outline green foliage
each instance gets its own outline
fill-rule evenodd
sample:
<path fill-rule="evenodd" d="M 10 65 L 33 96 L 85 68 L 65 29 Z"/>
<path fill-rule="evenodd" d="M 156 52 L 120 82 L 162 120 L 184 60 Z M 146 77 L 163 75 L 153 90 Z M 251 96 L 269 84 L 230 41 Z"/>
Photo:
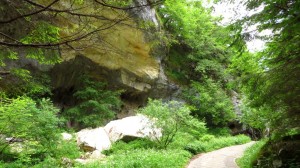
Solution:
<path fill-rule="evenodd" d="M 19 157 L 19 159 L 13 162 L 1 162 L 0 160 L 0 167 L 7 168 L 16 168 L 31 167 L 35 168 L 56 167 L 70 167 L 74 166 L 75 162 L 73 159 L 79 158 L 81 154 L 81 153 L 78 146 L 77 145 L 75 140 L 69 141 L 65 141 L 61 139 L 59 143 L 58 141 L 55 145 L 56 148 L 51 150 L 52 151 L 48 151 L 48 154 L 43 159 L 38 161 L 33 164 L 25 163 L 24 162 L 23 158 L 20 158 L 20 156 L 16 156 L 12 155 L 15 157 Z M 12 154 L 8 153 L 7 153 L 8 156 Z"/>
<path fill-rule="evenodd" d="M 106 84 L 104 83 L 94 81 L 88 77 L 83 77 L 82 80 L 83 83 L 81 88 L 78 89 L 73 95 L 77 100 L 76 106 L 70 108 L 63 112 L 63 116 L 68 120 L 77 122 L 83 127 L 95 127 L 103 124 L 106 120 L 114 118 L 117 110 L 119 110 L 121 103 L 120 97 L 121 91 L 112 91 L 106 89 Z"/>
<path fill-rule="evenodd" d="M 171 47 L 167 59 L 167 69 L 166 74 L 177 83 L 186 84 L 191 84 L 189 89 L 184 92 L 184 98 L 191 108 L 192 114 L 200 119 L 205 119 L 209 126 L 224 126 L 226 123 L 234 118 L 233 108 L 228 89 L 226 86 L 227 82 L 232 78 L 227 69 L 231 55 L 236 52 L 232 49 L 227 48 L 231 44 L 230 29 L 217 25 L 219 18 L 211 17 L 211 11 L 203 6 L 200 1 L 170 0 L 166 0 L 163 8 L 160 9 L 163 24 L 170 33 L 174 36 L 178 43 Z"/>
<path fill-rule="evenodd" d="M 186 144 L 191 143 L 189 142 L 197 141 L 202 135 L 201 136 L 197 135 L 192 135 L 189 131 L 185 129 L 186 130 L 182 130 L 178 131 L 174 137 L 173 141 L 170 144 L 168 148 L 171 149 L 181 149 L 183 150 L 185 148 Z"/>
<path fill-rule="evenodd" d="M 50 64 L 52 65 L 61 61 L 59 51 L 54 47 L 49 46 L 47 47 L 34 48 L 29 46 L 25 48 L 21 51 L 18 49 L 11 47 L 0 46 L 1 50 L 0 53 L 0 66 L 5 66 L 5 61 L 10 60 L 17 60 L 21 57 L 22 58 L 24 54 L 24 50 L 26 58 L 28 58 L 36 60 L 41 64 Z M 20 39 L 20 43 L 27 44 L 38 44 L 43 43 L 45 44 L 58 43 L 60 38 L 59 33 L 60 29 L 56 26 L 44 21 L 39 21 L 41 22 L 31 23 L 35 26 L 30 27 L 30 32 Z"/>
<path fill-rule="evenodd" d="M 25 81 L 25 82 L 29 82 L 30 78 L 32 78 L 31 74 L 30 76 L 30 71 L 25 69 L 12 69 L 11 72 L 12 74 L 21 79 Z"/>
<path fill-rule="evenodd" d="M 146 168 L 156 168 L 160 167 L 169 168 L 180 168 L 185 166 L 191 156 L 191 154 L 186 151 L 182 150 L 164 150 L 146 149 L 148 150 L 142 149 L 134 149 L 136 150 L 132 150 L 121 153 L 111 156 L 109 156 L 107 161 L 105 161 L 101 162 L 101 161 L 85 165 L 77 166 L 80 168 L 97 168 L 108 167 L 121 168 L 125 167 Z"/>
<path fill-rule="evenodd" d="M 213 135 L 217 137 L 222 136 L 220 137 L 225 136 L 231 136 L 231 130 L 227 127 L 218 127 L 214 128 L 210 128 L 208 131 L 208 133 Z"/>
<path fill-rule="evenodd" d="M 261 113 L 262 119 L 258 122 L 263 122 L 268 119 L 268 123 L 276 134 L 283 134 L 289 130 L 297 127 L 300 120 L 299 114 L 300 110 L 299 102 L 300 90 L 298 86 L 300 73 L 299 60 L 300 56 L 299 43 L 300 39 L 299 35 L 300 31 L 299 14 L 299 1 L 294 0 L 290 1 L 285 0 L 257 1 L 252 0 L 245 3 L 249 10 L 255 10 L 263 6 L 262 10 L 251 16 L 246 17 L 238 21 L 234 27 L 257 25 L 259 31 L 267 30 L 271 30 L 273 34 L 269 36 L 261 36 L 260 38 L 269 40 L 268 41 L 264 50 L 255 54 L 245 53 L 233 59 L 233 63 L 241 76 L 242 86 L 242 90 L 247 98 L 246 104 L 251 108 L 256 108 L 249 113 L 247 117 L 254 113 L 254 117 Z M 254 123 L 250 121 L 258 118 L 254 118 L 246 121 L 257 127 L 262 127 L 263 123 Z M 243 34 L 240 36 L 247 36 L 247 34 Z"/>
<path fill-rule="evenodd" d="M 112 145 L 110 149 L 102 152 L 103 153 L 107 155 L 110 155 L 118 153 L 122 153 L 136 149 L 147 149 L 154 148 L 155 146 L 154 142 L 148 139 L 136 139 L 138 140 L 131 141 L 127 143 L 123 141 L 118 141 Z"/>
<path fill-rule="evenodd" d="M 205 80 L 207 81 L 201 83 L 197 82 L 192 83 L 190 88 L 185 91 L 183 95 L 188 104 L 192 105 L 192 111 L 193 115 L 195 115 L 199 118 L 205 118 L 205 121 L 211 126 L 221 125 L 222 126 L 226 125 L 227 122 L 233 120 L 235 116 L 232 103 L 230 98 L 222 88 L 219 83 L 217 83 L 210 79 Z"/>
<path fill-rule="evenodd" d="M 75 162 L 74 159 L 79 158 L 81 155 L 82 154 L 77 144 L 75 139 L 70 140 L 68 141 L 60 139 L 60 141 L 56 143 L 56 147 L 52 152 L 51 150 L 51 155 L 49 155 L 41 162 L 33 166 L 34 168 L 55 167 L 70 167 L 74 166 Z"/>
<path fill-rule="evenodd" d="M 139 110 L 138 112 L 145 115 L 154 121 L 153 128 L 161 128 L 162 133 L 162 137 L 159 139 L 157 139 L 158 145 L 163 148 L 165 148 L 172 142 L 174 137 L 176 134 L 180 129 L 189 128 L 192 130 L 196 130 L 200 133 L 202 133 L 206 131 L 205 123 L 199 121 L 191 116 L 190 113 L 189 109 L 186 107 L 181 103 L 175 101 L 167 102 L 169 103 L 164 103 L 160 100 L 153 100 L 149 99 L 147 106 Z M 185 129 L 188 130 L 190 129 Z"/>
<path fill-rule="evenodd" d="M 237 164 L 242 168 L 252 168 L 254 163 L 257 159 L 259 156 L 261 150 L 264 145 L 265 145 L 267 141 L 266 139 L 255 143 L 255 144 L 246 149 L 246 151 L 244 153 L 243 157 L 237 159 Z"/>
<path fill-rule="evenodd" d="M 8 48 L 2 47 L 0 47 L 1 51 L 0 49 L 0 67 L 2 67 L 6 66 L 5 62 L 3 61 L 6 59 L 17 60 L 18 58 L 18 53 Z"/>
<path fill-rule="evenodd" d="M 205 142 L 211 141 L 211 140 L 215 139 L 215 136 L 207 134 L 203 136 L 200 138 L 200 141 Z"/>
<path fill-rule="evenodd" d="M 270 140 L 265 143 L 264 144 L 260 150 L 258 155 L 257 153 L 254 158 L 252 163 L 249 163 L 253 166 L 251 167 L 283 167 L 296 168 L 300 166 L 300 154 L 298 149 L 300 148 L 300 134 L 292 136 L 286 136 L 279 139 Z"/>
<path fill-rule="evenodd" d="M 32 73 L 28 70 L 27 69 L 15 68 L 16 69 L 11 69 L 11 74 L 7 76 L 4 77 L 3 80 L 0 80 L 0 87 L 1 85 L 0 91 L 5 92 L 8 97 L 13 97 L 15 98 L 19 96 L 25 96 L 30 97 L 35 100 L 37 100 L 43 97 L 47 96 L 51 96 L 51 88 L 50 83 L 51 83 L 49 75 L 44 73 L 45 72 L 38 72 Z"/>
<path fill-rule="evenodd" d="M 60 39 L 59 32 L 60 30 L 61 29 L 47 22 L 41 21 L 36 24 L 33 30 L 20 40 L 22 43 L 27 44 L 50 43 L 48 44 L 54 43 L 58 43 Z M 37 48 L 27 48 L 26 51 L 26 57 L 29 58 L 36 60 L 43 64 L 53 64 L 61 62 L 60 58 L 59 53 L 56 48 L 51 49 Z"/>
<path fill-rule="evenodd" d="M 125 0 L 121 1 L 117 0 L 109 0 L 104 3 L 106 3 L 110 5 L 112 5 L 118 7 L 124 7 L 129 5 L 132 4 L 132 0 Z"/>
<path fill-rule="evenodd" d="M 264 107 L 254 108 L 250 106 L 248 101 L 244 99 L 243 104 L 241 107 L 242 113 L 241 121 L 247 124 L 253 128 L 260 130 L 263 134 L 265 130 L 269 130 L 270 131 L 265 133 L 268 134 L 272 133 L 277 130 L 278 126 L 283 126 L 281 125 L 287 124 L 285 119 L 281 119 L 286 115 L 283 111 L 278 111 L 274 113 L 274 111 L 268 107 L 266 106 Z"/>
<path fill-rule="evenodd" d="M 225 83 L 225 80 L 228 76 L 225 71 L 229 56 L 230 50 L 226 47 L 230 44 L 229 30 L 216 24 L 219 18 L 215 18 L 211 16 L 211 11 L 202 6 L 200 1 L 170 0 L 166 0 L 164 4 L 165 7 L 161 8 L 160 11 L 164 26 L 175 37 L 178 42 L 174 48 L 171 48 L 169 55 L 171 61 L 176 55 L 172 50 L 180 48 L 184 52 L 181 52 L 183 62 L 180 63 L 180 65 L 184 64 L 186 66 L 181 66 L 179 72 L 187 71 L 190 78 L 197 80 L 203 77 L 210 77 L 216 80 L 219 80 Z M 172 69 L 172 71 L 177 70 L 178 69 Z M 172 68 L 171 64 L 170 68 Z"/>
<path fill-rule="evenodd" d="M 52 104 L 49 100 L 45 99 L 40 100 L 38 103 L 34 102 L 31 98 L 21 97 L 16 99 L 1 99 L 0 110 L 0 121 L 1 119 L 0 128 L 0 134 L 15 139 L 21 139 L 24 143 L 21 148 L 17 147 L 15 148 L 20 148 L 21 152 L 17 152 L 18 158 L 18 162 L 25 164 L 31 164 L 38 161 L 44 157 L 46 153 L 54 149 L 55 149 L 55 143 L 58 139 L 58 125 L 60 121 L 55 114 L 59 111 Z M 3 157 L 3 150 L 9 145 L 5 142 L 2 142 L 1 146 L 5 146 L 0 150 L 1 157 Z"/>
<path fill-rule="evenodd" d="M 174 45 L 174 46 L 170 48 L 170 52 L 168 53 L 169 55 L 166 62 L 166 75 L 172 80 L 177 83 L 184 84 L 188 84 L 190 79 L 188 79 L 192 76 L 193 68 L 190 66 L 182 66 L 184 65 L 188 65 L 190 64 L 190 60 L 189 58 L 184 55 L 186 55 L 186 51 L 185 51 L 178 45 Z"/>
<path fill-rule="evenodd" d="M 186 150 L 194 154 L 203 153 L 203 152 L 207 152 L 225 147 L 235 145 L 243 144 L 248 142 L 251 140 L 248 136 L 242 135 L 240 135 L 232 137 L 222 137 L 214 138 L 214 137 L 210 135 L 205 135 L 207 136 L 203 136 L 199 141 L 195 141 L 190 143 L 185 146 L 185 150 Z"/>
<path fill-rule="evenodd" d="M 55 42 L 56 44 L 59 40 L 59 32 L 61 30 L 57 27 L 50 24 L 46 22 L 40 21 L 42 22 L 38 22 L 36 26 L 28 35 L 21 39 L 21 42 L 25 44 L 36 43 L 44 43 L 46 42 L 51 43 Z"/>
<path fill-rule="evenodd" d="M 76 141 L 76 139 L 68 140 L 63 140 L 61 139 L 57 144 L 56 149 L 52 152 L 52 156 L 55 158 L 60 159 L 60 162 L 62 158 L 74 159 L 79 158 L 81 154 L 80 149 L 77 144 Z"/>

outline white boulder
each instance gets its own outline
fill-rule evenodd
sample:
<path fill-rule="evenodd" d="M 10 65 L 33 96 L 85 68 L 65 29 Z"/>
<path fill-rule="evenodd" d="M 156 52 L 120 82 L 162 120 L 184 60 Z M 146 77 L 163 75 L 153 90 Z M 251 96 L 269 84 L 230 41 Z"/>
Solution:
<path fill-rule="evenodd" d="M 100 128 L 90 129 L 84 129 L 78 132 L 77 135 L 77 144 L 85 150 L 88 151 L 92 151 L 97 150 L 101 152 L 101 151 L 109 149 L 111 145 L 111 142 L 106 132 L 103 127 L 98 127 Z"/>
<path fill-rule="evenodd" d="M 138 116 L 132 116 L 124 118 L 119 120 L 115 120 L 108 123 L 104 128 L 105 130 L 108 134 L 111 141 L 112 142 L 116 142 L 116 141 L 124 138 L 125 137 L 138 137 L 142 138 L 147 137 L 151 139 L 161 138 L 161 130 L 153 127 L 153 122 L 149 120 L 146 116 L 140 115 L 136 115 Z"/>

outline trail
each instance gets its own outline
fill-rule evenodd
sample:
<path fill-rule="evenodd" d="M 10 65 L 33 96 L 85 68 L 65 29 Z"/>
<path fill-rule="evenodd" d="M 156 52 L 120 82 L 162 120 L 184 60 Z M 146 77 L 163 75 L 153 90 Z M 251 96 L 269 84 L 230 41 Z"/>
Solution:
<path fill-rule="evenodd" d="M 250 142 L 242 145 L 238 145 L 227 147 L 217 150 L 207 153 L 203 154 L 196 158 L 191 161 L 187 167 L 188 168 L 239 168 L 235 162 L 235 159 L 241 157 L 246 148 L 254 144 L 256 142 Z"/>

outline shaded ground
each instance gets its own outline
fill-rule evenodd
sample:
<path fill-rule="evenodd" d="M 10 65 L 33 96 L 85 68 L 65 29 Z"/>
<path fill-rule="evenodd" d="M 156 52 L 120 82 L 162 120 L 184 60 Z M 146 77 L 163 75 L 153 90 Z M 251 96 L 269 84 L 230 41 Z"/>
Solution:
<path fill-rule="evenodd" d="M 196 158 L 191 161 L 187 167 L 188 168 L 238 168 L 237 164 L 235 163 L 235 159 L 240 157 L 242 156 L 245 149 L 250 146 L 254 144 L 255 142 L 254 143 L 253 141 L 246 144 L 233 146 L 228 147 L 213 151 L 208 153 L 202 154 Z"/>

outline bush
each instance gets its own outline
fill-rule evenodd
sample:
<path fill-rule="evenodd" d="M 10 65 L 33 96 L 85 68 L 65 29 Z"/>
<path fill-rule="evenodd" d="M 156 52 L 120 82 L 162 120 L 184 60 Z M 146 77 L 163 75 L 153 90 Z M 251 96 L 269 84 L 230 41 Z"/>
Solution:
<path fill-rule="evenodd" d="M 118 153 L 120 153 L 136 149 L 147 149 L 154 148 L 155 145 L 153 141 L 151 141 L 148 139 L 138 139 L 127 143 L 123 141 L 118 141 L 112 145 L 110 149 L 102 152 L 103 153 L 106 155 L 110 155 Z"/>
<path fill-rule="evenodd" d="M 162 133 L 162 137 L 156 141 L 159 146 L 163 148 L 167 148 L 168 145 L 173 141 L 174 137 L 179 130 L 187 130 L 192 131 L 197 130 L 197 132 L 201 133 L 206 131 L 205 123 L 201 122 L 194 118 L 190 115 L 190 110 L 185 106 L 181 103 L 175 101 L 167 102 L 169 103 L 164 103 L 160 100 L 153 100 L 149 99 L 148 105 L 145 107 L 139 110 L 138 112 L 145 115 L 154 121 L 155 121 L 153 125 L 153 129 L 157 128 L 161 128 Z"/>
<path fill-rule="evenodd" d="M 213 135 L 217 137 L 231 136 L 231 132 L 229 128 L 227 127 L 223 127 L 219 128 L 210 128 L 208 131 L 208 133 Z"/>
<path fill-rule="evenodd" d="M 197 138 L 199 137 L 196 137 L 193 135 L 183 130 L 179 131 L 178 132 L 175 136 L 173 142 L 170 143 L 169 148 L 172 149 L 184 149 L 184 148 L 186 145 L 187 144 L 194 141 L 195 141 L 199 140 Z"/>
<path fill-rule="evenodd" d="M 251 139 L 248 137 L 244 135 L 240 135 L 231 137 L 226 137 L 212 138 L 212 136 L 208 135 L 204 137 L 204 141 L 195 141 L 186 145 L 184 149 L 194 154 L 202 153 L 207 152 L 225 147 L 235 145 L 243 144 L 249 142 Z M 211 138 L 209 141 L 208 138 Z"/>
<path fill-rule="evenodd" d="M 200 141 L 205 142 L 211 141 L 211 140 L 215 139 L 215 136 L 207 134 L 203 136 L 200 138 Z"/>
<path fill-rule="evenodd" d="M 34 168 L 43 168 L 61 167 L 70 167 L 74 165 L 74 161 L 73 160 L 80 157 L 81 156 L 81 152 L 74 139 L 69 141 L 63 140 L 61 138 L 60 142 L 58 142 L 55 150 L 51 152 L 51 155 L 47 156 L 44 160 L 36 165 L 34 165 Z"/>
<path fill-rule="evenodd" d="M 201 119 L 205 119 L 206 123 L 210 126 L 224 126 L 230 121 L 234 119 L 235 117 L 233 106 L 230 98 L 220 84 L 210 79 L 207 79 L 203 82 L 193 82 L 190 87 L 183 92 L 184 97 L 188 104 L 192 105 L 192 114 L 196 116 Z"/>
<path fill-rule="evenodd" d="M 60 141 L 57 145 L 55 151 L 54 149 L 52 156 L 58 159 L 66 158 L 73 159 L 79 158 L 81 154 L 80 148 L 78 146 L 75 140 L 73 139 L 68 141 L 64 140 L 60 140 Z"/>
<path fill-rule="evenodd" d="M 59 130 L 58 126 L 60 121 L 55 114 L 59 111 L 52 104 L 49 100 L 45 99 L 41 100 L 37 103 L 31 99 L 26 97 L 22 97 L 15 99 L 3 99 L 0 103 L 0 131 L 1 129 L 0 135 L 5 135 L 6 137 L 10 137 L 14 140 L 23 141 L 20 148 L 18 146 L 19 152 L 13 152 L 11 149 L 10 153 L 14 154 L 18 159 L 15 165 L 21 163 L 25 165 L 29 165 L 34 164 L 45 158 L 51 151 L 55 150 L 56 144 L 59 138 L 58 135 Z M 7 146 L 9 147 L 8 143 L 4 141 L 0 145 L 5 147 L 1 148 L 0 155 L 3 159 L 3 152 Z M 13 158 L 9 159 L 3 161 L 12 161 Z"/>

